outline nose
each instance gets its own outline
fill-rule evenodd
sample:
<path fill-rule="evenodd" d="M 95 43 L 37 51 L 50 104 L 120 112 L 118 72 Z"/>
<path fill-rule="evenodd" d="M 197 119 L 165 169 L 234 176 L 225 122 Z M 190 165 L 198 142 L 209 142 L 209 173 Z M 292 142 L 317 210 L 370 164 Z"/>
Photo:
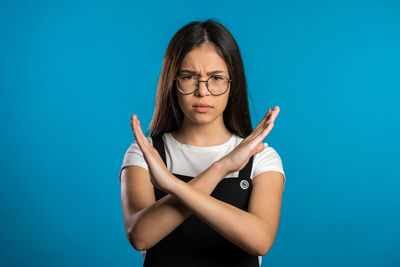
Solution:
<path fill-rule="evenodd" d="M 199 84 L 197 90 L 195 92 L 196 95 L 201 96 L 205 96 L 210 94 L 210 93 L 207 88 L 206 85 L 206 81 L 199 81 Z"/>

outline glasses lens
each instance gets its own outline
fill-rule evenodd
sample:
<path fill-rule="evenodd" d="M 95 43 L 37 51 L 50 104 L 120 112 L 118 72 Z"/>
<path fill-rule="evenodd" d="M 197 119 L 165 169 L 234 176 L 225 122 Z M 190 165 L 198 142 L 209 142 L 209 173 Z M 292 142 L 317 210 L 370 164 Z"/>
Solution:
<path fill-rule="evenodd" d="M 208 86 L 210 91 L 214 94 L 221 94 L 225 92 L 227 90 L 228 86 L 228 81 L 225 77 L 221 76 L 212 76 L 208 81 Z"/>
<path fill-rule="evenodd" d="M 195 76 L 182 76 L 178 78 L 178 85 L 181 91 L 182 91 L 185 93 L 190 93 L 196 90 L 197 82 L 197 80 Z"/>
<path fill-rule="evenodd" d="M 221 94 L 223 94 L 228 88 L 228 81 L 225 77 L 221 76 L 211 76 L 208 80 L 208 88 L 211 93 L 216 95 Z M 180 76 L 177 80 L 179 89 L 184 93 L 191 93 L 196 90 L 197 85 L 198 81 L 196 76 L 190 75 L 186 75 L 188 76 Z"/>

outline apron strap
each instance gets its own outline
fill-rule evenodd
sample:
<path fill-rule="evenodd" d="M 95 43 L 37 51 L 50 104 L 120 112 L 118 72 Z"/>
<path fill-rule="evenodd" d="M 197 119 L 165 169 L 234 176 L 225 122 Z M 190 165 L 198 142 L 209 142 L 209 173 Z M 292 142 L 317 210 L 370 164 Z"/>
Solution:
<path fill-rule="evenodd" d="M 251 173 L 253 162 L 254 155 L 252 155 L 249 159 L 248 163 L 245 166 L 239 173 L 239 178 L 244 179 L 250 179 L 251 177 Z"/>
<path fill-rule="evenodd" d="M 153 137 L 152 138 L 153 146 L 158 152 L 163 160 L 164 164 L 167 165 L 166 160 L 165 150 L 164 146 L 164 142 L 162 138 L 162 135 L 158 135 Z"/>
<path fill-rule="evenodd" d="M 166 157 L 165 152 L 164 142 L 162 138 L 162 134 L 152 137 L 153 145 L 153 147 L 155 147 L 163 160 L 164 164 L 167 165 L 166 161 Z M 250 179 L 251 175 L 251 172 L 253 163 L 254 155 L 250 157 L 248 162 L 245 166 L 239 173 L 239 178 L 244 179 Z"/>

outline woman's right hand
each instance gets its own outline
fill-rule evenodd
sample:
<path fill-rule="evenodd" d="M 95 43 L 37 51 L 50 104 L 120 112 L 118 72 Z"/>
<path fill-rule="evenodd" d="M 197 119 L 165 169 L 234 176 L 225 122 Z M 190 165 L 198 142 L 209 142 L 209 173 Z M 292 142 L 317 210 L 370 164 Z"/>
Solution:
<path fill-rule="evenodd" d="M 225 156 L 218 161 L 222 167 L 225 172 L 226 176 L 233 172 L 240 171 L 248 162 L 251 156 L 262 151 L 265 146 L 262 142 L 272 129 L 274 125 L 274 122 L 280 110 L 279 106 L 275 106 L 273 110 L 269 109 L 265 116 L 249 136 L 246 137 L 238 146 Z"/>

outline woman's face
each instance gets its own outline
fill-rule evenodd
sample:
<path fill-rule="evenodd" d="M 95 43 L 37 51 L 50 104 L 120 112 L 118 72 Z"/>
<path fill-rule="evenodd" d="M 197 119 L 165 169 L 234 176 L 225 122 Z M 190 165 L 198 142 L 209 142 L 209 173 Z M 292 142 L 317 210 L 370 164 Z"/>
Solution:
<path fill-rule="evenodd" d="M 189 95 L 185 95 L 178 91 L 176 91 L 179 105 L 185 116 L 185 119 L 197 124 L 205 124 L 213 122 L 216 120 L 223 120 L 223 112 L 227 104 L 230 91 L 230 83 L 228 83 L 228 89 L 223 95 L 215 96 L 208 91 L 204 82 L 200 82 L 198 90 Z M 231 78 L 229 75 L 227 66 L 223 59 L 218 55 L 212 45 L 208 44 L 202 44 L 201 46 L 190 51 L 184 58 L 180 68 L 179 73 L 184 74 L 191 74 L 183 72 L 186 70 L 193 71 L 197 73 L 199 80 L 203 81 L 208 79 L 212 75 L 210 72 L 220 71 L 214 75 L 222 75 L 229 79 Z M 200 104 L 205 104 L 211 106 L 210 108 L 205 108 L 195 107 Z"/>

